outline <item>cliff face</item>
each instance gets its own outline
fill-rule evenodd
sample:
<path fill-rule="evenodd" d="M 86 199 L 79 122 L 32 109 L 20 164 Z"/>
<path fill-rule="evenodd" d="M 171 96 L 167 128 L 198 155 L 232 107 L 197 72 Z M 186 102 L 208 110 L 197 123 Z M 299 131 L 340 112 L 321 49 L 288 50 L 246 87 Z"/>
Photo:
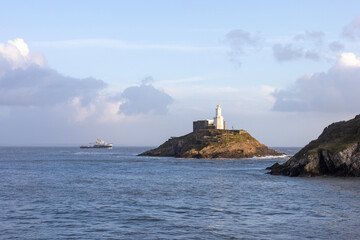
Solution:
<path fill-rule="evenodd" d="M 185 158 L 248 158 L 257 156 L 258 157 L 272 155 L 281 155 L 274 150 L 269 149 L 254 138 L 247 132 L 243 130 L 226 130 L 206 129 L 193 132 L 181 137 L 175 137 L 170 139 L 155 149 L 140 154 L 140 156 L 171 156 Z"/>
<path fill-rule="evenodd" d="M 360 176 L 360 114 L 351 120 L 334 123 L 325 128 L 322 134 L 318 138 L 318 139 L 311 142 L 286 162 L 281 165 L 277 163 L 267 169 L 272 170 L 268 173 L 275 175 L 300 176 L 317 176 L 324 175 L 347 176 Z"/>

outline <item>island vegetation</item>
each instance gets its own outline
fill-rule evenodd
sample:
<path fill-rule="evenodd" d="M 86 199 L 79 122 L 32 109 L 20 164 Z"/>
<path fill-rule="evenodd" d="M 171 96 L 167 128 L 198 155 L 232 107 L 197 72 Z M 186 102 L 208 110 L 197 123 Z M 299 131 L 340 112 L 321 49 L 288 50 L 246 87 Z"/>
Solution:
<path fill-rule="evenodd" d="M 312 141 L 286 162 L 282 164 L 276 163 L 272 166 L 268 168 L 271 171 L 268 173 L 275 175 L 300 176 L 318 176 L 323 175 L 346 176 L 360 176 L 360 115 L 358 115 L 352 120 L 334 123 L 325 128 L 320 136 L 316 140 Z"/>
<path fill-rule="evenodd" d="M 243 158 L 262 157 L 271 155 L 272 156 L 279 156 L 281 154 L 274 150 L 269 148 L 251 136 L 247 131 L 243 130 L 206 129 L 200 129 L 184 136 L 171 138 L 157 148 L 141 153 L 140 156 L 170 156 L 182 158 Z"/>

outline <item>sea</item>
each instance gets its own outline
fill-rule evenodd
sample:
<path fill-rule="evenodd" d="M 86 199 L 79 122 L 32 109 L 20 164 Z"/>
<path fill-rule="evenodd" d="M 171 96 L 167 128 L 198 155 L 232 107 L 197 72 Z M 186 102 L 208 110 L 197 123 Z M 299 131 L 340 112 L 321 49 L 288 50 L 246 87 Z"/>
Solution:
<path fill-rule="evenodd" d="M 265 168 L 277 162 L 283 163 L 289 157 L 275 158 L 225 159 L 182 159 L 170 157 L 141 157 L 136 156 L 150 147 L 115 147 L 111 149 L 81 149 L 77 147 L 0 147 L 0 239 L 360 239 L 360 178 L 321 177 L 307 178 L 268 175 Z M 291 155 L 297 152 L 300 148 L 274 148 L 279 151 Z"/>

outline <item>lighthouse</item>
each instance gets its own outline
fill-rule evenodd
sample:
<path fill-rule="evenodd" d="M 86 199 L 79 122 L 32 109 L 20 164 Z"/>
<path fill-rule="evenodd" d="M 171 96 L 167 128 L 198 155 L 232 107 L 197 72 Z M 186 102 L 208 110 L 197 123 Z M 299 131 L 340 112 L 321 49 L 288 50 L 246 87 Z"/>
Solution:
<path fill-rule="evenodd" d="M 221 114 L 221 109 L 220 105 L 217 105 L 216 110 L 216 114 L 214 118 L 212 119 L 201 120 L 195 121 L 193 123 L 193 132 L 194 132 L 205 129 L 221 129 L 221 130 L 225 129 L 225 123 L 224 119 Z"/>
<path fill-rule="evenodd" d="M 218 104 L 216 108 L 216 116 L 214 118 L 214 125 L 216 129 L 225 129 L 225 123 L 224 119 L 221 115 L 221 106 Z"/>

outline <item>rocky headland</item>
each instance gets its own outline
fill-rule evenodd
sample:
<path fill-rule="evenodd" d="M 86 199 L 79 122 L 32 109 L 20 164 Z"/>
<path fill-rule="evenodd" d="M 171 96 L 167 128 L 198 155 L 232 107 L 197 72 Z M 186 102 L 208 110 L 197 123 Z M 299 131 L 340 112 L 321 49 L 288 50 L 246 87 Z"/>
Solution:
<path fill-rule="evenodd" d="M 269 148 L 255 139 L 245 130 L 230 130 L 208 129 L 202 129 L 180 137 L 173 137 L 155 149 L 150 150 L 138 155 L 141 156 L 170 156 L 182 158 L 245 158 L 269 156 L 277 156 L 281 154 L 274 150 Z"/>
<path fill-rule="evenodd" d="M 316 140 L 312 141 L 287 161 L 285 163 L 281 164 L 276 163 L 267 169 L 272 170 L 268 173 L 275 175 L 300 176 L 310 177 L 313 176 L 329 175 L 338 176 L 349 176 L 360 177 L 360 115 L 358 115 L 352 120 L 334 123 L 325 128 L 321 135 Z"/>

